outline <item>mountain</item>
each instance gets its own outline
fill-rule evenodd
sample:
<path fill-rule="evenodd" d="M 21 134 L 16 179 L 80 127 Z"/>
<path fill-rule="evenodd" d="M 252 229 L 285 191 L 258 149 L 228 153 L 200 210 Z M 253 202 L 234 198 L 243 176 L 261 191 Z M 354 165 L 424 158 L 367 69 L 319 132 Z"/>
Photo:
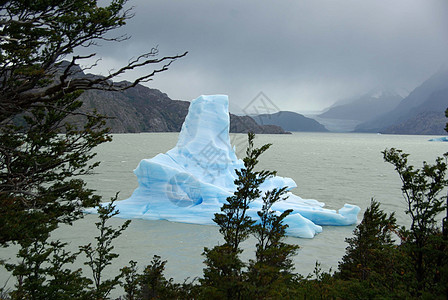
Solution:
<path fill-rule="evenodd" d="M 320 118 L 332 119 L 355 120 L 362 122 L 364 122 L 375 118 L 394 109 L 400 102 L 404 98 L 394 92 L 386 91 L 381 91 L 377 92 L 373 92 L 347 101 L 337 103 L 331 107 L 327 111 L 317 116 Z"/>
<path fill-rule="evenodd" d="M 445 119 L 444 112 L 448 105 L 448 67 L 436 73 L 416 88 L 405 98 L 400 103 L 395 109 L 381 116 L 369 121 L 358 125 L 354 131 L 361 132 L 401 133 L 412 134 L 444 134 L 444 126 L 441 126 L 440 119 Z"/>
<path fill-rule="evenodd" d="M 411 134 L 434 135 L 446 135 L 446 131 L 443 129 L 447 121 L 443 113 L 435 112 L 422 112 L 417 115 L 406 120 L 398 124 L 390 126 L 380 131 L 383 133 L 390 134 Z"/>
<path fill-rule="evenodd" d="M 327 132 L 328 130 L 321 124 L 313 119 L 309 118 L 297 113 L 288 111 L 281 111 L 276 113 L 270 114 L 263 114 L 252 117 L 258 124 L 263 125 L 275 125 L 279 126 L 288 131 L 294 131 L 317 132 Z"/>
<path fill-rule="evenodd" d="M 432 93 L 424 103 L 415 108 L 410 111 L 410 118 L 406 119 L 406 120 L 387 127 L 381 130 L 381 132 L 391 134 L 422 134 L 429 135 L 433 134 L 440 135 L 444 135 L 447 133 L 444 129 L 447 121 L 444 112 L 448 107 L 448 88 Z"/>
<path fill-rule="evenodd" d="M 111 118 L 107 120 L 107 125 L 113 133 L 163 132 L 180 131 L 181 126 L 189 107 L 189 102 L 172 100 L 165 94 L 156 89 L 152 89 L 139 85 L 135 87 L 121 92 L 115 92 L 94 90 L 90 90 L 83 93 L 80 98 L 83 102 L 82 111 L 85 112 L 95 109 L 101 114 L 105 115 Z"/>
<path fill-rule="evenodd" d="M 276 134 L 290 134 L 290 132 L 284 130 L 281 126 L 268 124 L 258 124 L 255 119 L 249 116 L 239 116 L 230 114 L 230 133 L 246 133 L 251 132 L 255 133 Z"/>
<path fill-rule="evenodd" d="M 84 113 L 95 109 L 101 114 L 111 117 L 107 122 L 107 126 L 111 128 L 112 133 L 164 132 L 179 132 L 187 114 L 190 102 L 170 99 L 166 94 L 156 89 L 152 89 L 139 84 L 132 88 L 119 92 L 92 90 L 85 91 L 80 98 L 84 103 L 80 110 Z M 264 133 L 282 134 L 287 133 L 280 126 L 265 125 L 267 126 L 257 124 L 253 119 L 247 116 L 238 116 L 231 114 L 230 132 L 243 133 L 250 131 L 257 134 Z M 76 117 L 72 117 L 72 121 L 77 122 Z"/>

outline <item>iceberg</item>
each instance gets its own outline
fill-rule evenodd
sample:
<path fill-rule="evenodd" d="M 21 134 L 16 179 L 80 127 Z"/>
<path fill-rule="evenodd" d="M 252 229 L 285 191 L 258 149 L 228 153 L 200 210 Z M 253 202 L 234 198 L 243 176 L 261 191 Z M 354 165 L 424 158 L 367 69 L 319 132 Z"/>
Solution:
<path fill-rule="evenodd" d="M 448 142 L 448 137 L 440 137 L 438 138 L 433 138 L 429 139 L 429 141 L 444 142 Z"/>
<path fill-rule="evenodd" d="M 128 218 L 138 218 L 152 220 L 165 220 L 197 224 L 215 225 L 213 221 L 214 214 L 219 212 L 227 197 L 232 196 L 236 188 L 234 181 L 237 177 L 235 169 L 241 169 L 244 165 L 242 160 L 238 159 L 230 142 L 228 100 L 227 95 L 201 96 L 191 102 L 188 114 L 184 122 L 175 147 L 167 152 L 159 154 L 152 158 L 142 160 L 134 171 L 138 181 L 138 187 L 128 199 L 115 202 L 117 208 L 120 212 L 117 217 Z M 274 176 L 267 179 L 259 188 L 264 191 L 285 186 L 288 187 L 287 199 L 276 203 L 272 209 L 279 212 L 289 209 L 294 210 L 284 221 L 288 225 L 287 234 L 294 237 L 311 238 L 322 231 L 322 225 L 349 225 L 357 223 L 357 215 L 360 210 L 358 206 L 346 204 L 338 211 L 324 208 L 324 203 L 310 199 L 303 199 L 289 191 L 298 185 L 290 178 Z M 261 198 L 251 203 L 248 213 L 255 220 L 259 219 L 256 212 L 262 207 Z"/>

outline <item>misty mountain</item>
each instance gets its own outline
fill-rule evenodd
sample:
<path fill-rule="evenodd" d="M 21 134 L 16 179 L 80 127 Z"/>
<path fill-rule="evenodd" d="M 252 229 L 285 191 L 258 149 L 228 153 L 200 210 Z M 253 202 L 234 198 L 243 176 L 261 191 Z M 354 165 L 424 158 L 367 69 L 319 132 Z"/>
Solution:
<path fill-rule="evenodd" d="M 190 102 L 170 99 L 166 94 L 156 89 L 152 89 L 139 84 L 132 88 L 120 92 L 116 92 L 95 90 L 89 90 L 83 93 L 80 98 L 84 103 L 80 110 L 85 113 L 96 109 L 99 113 L 110 117 L 105 124 L 111 128 L 112 133 L 166 132 L 179 132 L 187 114 Z M 287 133 L 280 126 L 265 125 L 267 126 L 257 124 L 253 119 L 247 116 L 238 116 L 230 114 L 230 132 L 243 133 L 250 131 L 258 134 L 263 133 L 282 134 Z M 71 121 L 78 122 L 77 117 L 71 117 Z"/>
<path fill-rule="evenodd" d="M 317 116 L 320 118 L 333 119 L 354 120 L 364 122 L 375 118 L 394 109 L 400 102 L 404 98 L 394 92 L 386 91 L 381 91 L 362 95 L 363 96 L 344 101 L 338 102 L 323 113 Z"/>
<path fill-rule="evenodd" d="M 258 124 L 263 125 L 275 125 L 279 126 L 288 131 L 316 132 L 327 132 L 328 130 L 321 124 L 313 119 L 309 118 L 297 113 L 288 111 L 281 111 L 276 113 L 270 114 L 263 114 L 252 117 Z"/>
<path fill-rule="evenodd" d="M 448 106 L 448 67 L 436 73 L 418 87 L 413 90 L 410 94 L 399 103 L 395 109 L 381 116 L 367 122 L 360 124 L 356 127 L 355 131 L 360 132 L 375 132 L 405 134 L 445 134 L 444 127 L 446 120 L 444 112 Z"/>

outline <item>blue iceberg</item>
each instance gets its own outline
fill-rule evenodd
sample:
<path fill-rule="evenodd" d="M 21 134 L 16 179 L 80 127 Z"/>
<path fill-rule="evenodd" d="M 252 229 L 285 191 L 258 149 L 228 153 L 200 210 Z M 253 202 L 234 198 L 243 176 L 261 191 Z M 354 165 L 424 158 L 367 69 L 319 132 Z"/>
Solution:
<path fill-rule="evenodd" d="M 433 138 L 429 139 L 429 141 L 444 142 L 448 142 L 448 137 L 440 137 L 438 138 Z"/>
<path fill-rule="evenodd" d="M 165 220 L 188 223 L 214 225 L 213 218 L 215 213 L 219 212 L 227 197 L 231 196 L 236 189 L 234 182 L 236 177 L 235 169 L 243 168 L 243 161 L 236 157 L 235 149 L 231 147 L 229 133 L 229 124 L 228 97 L 224 95 L 215 95 L 211 96 L 201 96 L 191 102 L 188 114 L 182 127 L 176 146 L 167 152 L 156 156 L 150 159 L 143 159 L 134 172 L 138 179 L 139 186 L 128 199 L 116 202 L 116 206 L 120 212 L 118 216 L 125 218 L 139 218 L 151 220 Z M 338 211 L 323 208 L 324 204 L 315 200 L 303 199 L 288 191 L 296 187 L 296 183 L 290 178 L 276 176 L 267 179 L 260 188 L 264 191 L 284 186 L 288 187 L 287 199 L 276 204 L 273 209 L 279 212 L 289 209 L 293 209 L 293 213 L 284 220 L 289 226 L 286 234 L 291 236 L 309 238 L 322 231 L 321 225 L 350 225 L 357 222 L 357 215 L 360 210 L 358 206 L 346 204 Z M 258 220 L 256 212 L 261 208 L 261 200 L 257 200 L 250 204 L 249 215 Z"/>

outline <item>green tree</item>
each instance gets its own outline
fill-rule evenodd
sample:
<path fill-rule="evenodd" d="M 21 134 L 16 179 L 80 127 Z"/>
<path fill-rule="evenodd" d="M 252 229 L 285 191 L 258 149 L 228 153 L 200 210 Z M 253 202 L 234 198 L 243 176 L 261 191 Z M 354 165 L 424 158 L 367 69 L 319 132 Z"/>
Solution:
<path fill-rule="evenodd" d="M 85 284 L 78 273 L 65 273 L 64 265 L 71 262 L 76 255 L 65 252 L 63 243 L 49 240 L 50 233 L 61 224 L 70 224 L 82 217 L 84 208 L 98 205 L 101 198 L 88 188 L 81 177 L 90 174 L 98 164 L 90 161 L 95 155 L 92 151 L 97 145 L 112 140 L 104 126 L 104 117 L 94 112 L 82 114 L 78 110 L 83 103 L 77 99 L 84 90 L 95 89 L 117 91 L 130 88 L 141 82 L 150 80 L 157 73 L 167 70 L 172 62 L 186 54 L 158 58 L 158 49 L 153 49 L 106 76 L 80 76 L 81 72 L 91 67 L 80 68 L 78 64 L 93 57 L 94 53 L 84 56 L 75 55 L 78 49 L 89 49 L 102 41 L 118 42 L 126 40 L 126 36 L 112 37 L 110 31 L 123 26 L 132 15 L 131 11 L 124 8 L 127 0 L 112 0 L 104 4 L 94 0 L 34 1 L 18 0 L 0 2 L 0 217 L 0 245 L 8 246 L 15 242 L 20 246 L 19 257 L 25 265 L 8 267 L 19 281 L 18 297 L 49 298 L 50 289 L 61 292 L 57 298 L 75 298 L 82 295 L 75 293 Z M 121 74 L 145 66 L 150 68 L 147 74 L 130 83 L 115 84 L 112 80 Z M 70 115 L 81 115 L 84 119 L 83 124 L 71 124 L 68 120 Z M 51 284 L 41 285 L 46 291 L 37 292 L 41 282 L 46 276 L 55 277 Z M 53 259 L 52 267 L 48 267 L 41 262 Z M 63 289 L 74 289 L 72 295 Z M 34 276 L 29 268 L 34 264 Z M 75 285 L 79 278 L 79 285 Z"/>
<path fill-rule="evenodd" d="M 110 293 L 120 282 L 120 278 L 123 274 L 119 274 L 114 277 L 108 279 L 104 279 L 106 266 L 107 267 L 112 264 L 112 260 L 118 257 L 119 255 L 111 251 L 114 249 L 112 242 L 121 235 L 124 230 L 128 227 L 131 221 L 127 219 L 120 227 L 115 228 L 107 224 L 110 219 L 120 213 L 115 208 L 114 201 L 116 200 L 116 196 L 111 202 L 106 205 L 98 207 L 99 221 L 95 223 L 96 226 L 100 234 L 95 239 L 97 244 L 93 247 L 91 243 L 80 247 L 80 251 L 85 254 L 87 260 L 84 264 L 88 266 L 92 272 L 93 282 L 93 289 L 92 298 L 99 299 L 106 299 Z"/>
<path fill-rule="evenodd" d="M 262 199 L 263 203 L 261 210 L 257 212 L 259 218 L 259 222 L 252 226 L 252 233 L 257 240 L 256 249 L 256 259 L 250 261 L 248 271 L 248 281 L 253 287 L 252 298 L 263 299 L 271 297 L 276 298 L 286 287 L 294 279 L 292 258 L 297 252 L 299 246 L 287 244 L 283 241 L 285 237 L 287 225 L 282 222 L 293 210 L 286 210 L 282 214 L 272 210 L 272 206 L 277 202 L 286 199 L 285 195 L 287 187 L 284 187 L 266 192 Z"/>
<path fill-rule="evenodd" d="M 103 117 L 93 112 L 84 116 L 84 125 L 75 126 L 67 122 L 67 117 L 77 112 L 82 103 L 77 99 L 84 89 L 119 90 L 129 88 L 140 82 L 148 80 L 157 73 L 166 70 L 174 60 L 186 54 L 159 58 L 157 49 L 153 49 L 105 77 L 96 76 L 92 77 L 78 76 L 81 70 L 76 64 L 95 55 L 79 56 L 73 54 L 77 49 L 93 46 L 100 41 L 123 41 L 126 37 L 109 37 L 108 32 L 123 25 L 133 15 L 124 6 L 127 0 L 111 0 L 107 6 L 99 6 L 96 0 L 34 1 L 16 1 L 1 1 L 0 6 L 0 212 L 0 244 L 26 239 L 41 233 L 51 231 L 60 223 L 70 223 L 82 216 L 81 212 L 84 207 L 90 207 L 99 203 L 100 198 L 87 188 L 79 176 L 89 174 L 96 165 L 88 161 L 95 155 L 90 151 L 99 144 L 110 140 L 104 125 Z M 123 73 L 140 67 L 154 65 L 155 69 L 131 83 L 115 84 L 110 80 Z M 63 62 L 69 55 L 73 56 L 70 62 Z"/>
<path fill-rule="evenodd" d="M 123 279 L 120 283 L 120 284 L 123 288 L 125 292 L 124 299 L 127 300 L 136 300 L 138 296 L 138 289 L 139 279 L 140 275 L 136 272 L 138 272 L 137 267 L 137 262 L 131 260 L 129 263 L 129 266 L 125 266 L 120 270 L 122 275 Z"/>
<path fill-rule="evenodd" d="M 390 273 L 386 271 L 389 267 L 393 268 L 391 253 L 395 248 L 394 241 L 391 235 L 397 230 L 396 219 L 393 212 L 389 216 L 380 209 L 380 203 L 372 199 L 370 205 L 364 213 L 362 222 L 357 226 L 353 232 L 354 236 L 350 238 L 345 238 L 348 245 L 346 249 L 346 253 L 339 264 L 339 277 L 346 279 L 352 279 L 367 280 L 372 272 Z"/>
<path fill-rule="evenodd" d="M 153 49 L 133 60 L 127 65 L 112 72 L 107 77 L 83 78 L 73 76 L 80 71 L 72 67 L 80 60 L 92 57 L 96 54 L 81 56 L 74 55 L 69 63 L 58 69 L 63 58 L 73 54 L 75 50 L 95 45 L 101 41 L 121 41 L 126 40 L 127 36 L 112 37 L 108 35 L 110 31 L 125 25 L 127 19 L 132 17 L 131 10 L 123 8 L 128 0 L 111 0 L 108 5 L 98 5 L 97 0 L 71 0 L 57 1 L 37 0 L 33 1 L 21 0 L 14 1 L 1 1 L 0 6 L 0 36 L 1 42 L 0 63 L 1 93 L 0 109 L 0 121 L 21 113 L 38 104 L 52 104 L 71 92 L 88 89 L 116 90 L 133 86 L 140 82 L 150 80 L 154 74 L 166 70 L 172 61 L 186 54 L 169 57 L 155 58 L 158 53 L 157 49 Z M 162 65 L 131 83 L 116 86 L 110 80 L 123 73 L 143 66 L 162 62 Z"/>
<path fill-rule="evenodd" d="M 220 232 L 233 252 L 237 252 L 242 241 L 246 240 L 251 232 L 251 228 L 255 221 L 246 213 L 249 208 L 249 204 L 262 195 L 259 187 L 268 177 L 276 174 L 276 172 L 263 170 L 261 171 L 255 171 L 259 156 L 269 148 L 272 144 L 266 144 L 259 148 L 254 148 L 253 141 L 256 136 L 252 133 L 248 133 L 248 146 L 246 152 L 246 156 L 243 160 L 244 164 L 244 168 L 235 170 L 237 177 L 234 182 L 237 188 L 233 196 L 227 198 L 227 203 L 224 203 L 221 209 L 222 213 L 215 214 L 214 222 L 220 227 Z"/>
<path fill-rule="evenodd" d="M 17 255 L 20 260 L 16 265 L 10 263 L 5 265 L 18 280 L 16 288 L 11 294 L 12 299 L 106 299 L 110 292 L 120 281 L 122 273 L 110 279 L 104 279 L 104 270 L 118 255 L 112 252 L 113 248 L 112 243 L 129 225 L 130 220 L 125 221 L 120 227 L 116 228 L 107 225 L 108 220 L 119 213 L 115 208 L 114 204 L 115 198 L 109 204 L 98 208 L 98 216 L 100 220 L 95 224 L 100 234 L 95 238 L 97 242 L 94 247 L 90 244 L 80 247 L 80 252 L 72 253 L 65 250 L 66 243 L 58 241 L 48 241 L 47 237 L 42 235 L 32 240 L 21 240 L 20 244 L 22 247 Z M 73 270 L 69 267 L 77 258 L 82 251 L 87 256 L 88 260 L 85 264 L 89 266 L 92 272 L 93 281 L 82 275 L 81 269 Z"/>
<path fill-rule="evenodd" d="M 165 266 L 168 261 L 162 261 L 160 256 L 154 255 L 153 259 L 149 265 L 145 267 L 142 275 L 140 275 L 139 282 L 139 299 L 177 299 L 176 291 L 177 287 L 172 281 L 172 279 L 167 280 L 164 275 Z"/>
<path fill-rule="evenodd" d="M 213 220 L 220 228 L 219 230 L 226 242 L 222 245 L 218 245 L 211 249 L 205 248 L 203 254 L 206 258 L 205 262 L 204 277 L 201 282 L 204 288 L 204 293 L 210 293 L 209 296 L 225 299 L 241 299 L 244 281 L 242 269 L 245 265 L 241 260 L 239 256 L 242 252 L 240 245 L 243 241 L 247 239 L 255 222 L 247 213 L 250 203 L 262 195 L 259 186 L 268 176 L 275 175 L 275 172 L 267 171 L 255 171 L 255 167 L 258 162 L 259 156 L 269 148 L 271 144 L 267 144 L 259 148 L 254 148 L 253 142 L 255 135 L 252 133 L 248 133 L 248 146 L 246 152 L 246 156 L 243 160 L 244 164 L 244 168 L 235 171 L 238 177 L 234 182 L 237 188 L 233 196 L 226 198 L 227 202 L 221 208 L 221 213 L 216 213 Z"/>
<path fill-rule="evenodd" d="M 73 270 L 69 267 L 76 259 L 78 253 L 71 253 L 64 250 L 67 243 L 62 243 L 58 241 L 49 242 L 45 239 L 35 239 L 27 242 L 22 241 L 20 250 L 17 255 L 20 261 L 16 264 L 9 263 L 5 265 L 6 269 L 12 272 L 12 275 L 16 277 L 17 281 L 15 289 L 10 294 L 11 299 L 78 299 L 87 298 L 88 293 L 87 289 L 91 281 L 87 278 L 83 276 L 81 270 Z"/>
<path fill-rule="evenodd" d="M 269 148 L 270 143 L 258 148 L 254 148 L 253 142 L 255 135 L 249 132 L 246 156 L 243 160 L 244 168 L 235 171 L 238 177 L 235 181 L 237 188 L 233 196 L 227 198 L 227 202 L 223 204 L 220 213 L 215 214 L 214 222 L 220 227 L 220 232 L 223 236 L 225 243 L 211 249 L 205 248 L 203 254 L 206 258 L 201 290 L 203 298 L 228 299 L 266 298 L 280 296 L 286 289 L 287 284 L 291 282 L 294 276 L 291 257 L 297 252 L 298 246 L 288 244 L 283 241 L 287 226 L 283 221 L 293 210 L 287 210 L 282 213 L 274 212 L 271 207 L 277 202 L 285 199 L 284 195 L 287 187 L 267 191 L 262 198 L 263 204 L 261 210 L 257 212 L 259 220 L 253 220 L 248 214 L 249 204 L 262 196 L 259 187 L 269 176 L 274 176 L 277 172 L 263 170 L 255 171 L 259 156 Z M 250 261 L 248 265 L 240 259 L 241 245 L 251 234 L 257 239 L 256 252 L 256 259 Z"/>
<path fill-rule="evenodd" d="M 358 297 L 363 298 L 386 297 L 401 298 L 411 296 L 406 292 L 407 286 L 403 283 L 409 281 L 410 273 L 408 270 L 410 267 L 410 262 L 407 256 L 394 241 L 393 236 L 399 232 L 394 213 L 388 215 L 380 209 L 380 203 L 372 199 L 370 205 L 365 211 L 362 222 L 355 228 L 353 237 L 345 239 L 348 244 L 346 252 L 338 266 L 338 272 L 335 273 L 334 278 L 341 281 L 335 281 L 337 285 L 333 285 L 333 291 L 342 298 L 349 298 Z"/>
<path fill-rule="evenodd" d="M 190 299 L 198 299 L 198 287 L 193 284 L 193 282 L 189 283 L 188 284 L 186 279 L 183 284 L 174 283 L 172 278 L 168 279 L 164 276 L 165 266 L 168 261 L 162 261 L 160 256 L 154 255 L 150 264 L 146 266 L 142 274 L 137 273 L 136 262 L 130 260 L 130 266 L 121 269 L 122 275 L 125 279 L 121 283 L 126 293 L 123 298 L 129 300 L 140 299 L 144 300 L 149 299 L 181 299 L 185 300 Z"/>
<path fill-rule="evenodd" d="M 441 271 L 446 268 L 448 254 L 447 241 L 442 238 L 441 228 L 437 220 L 441 212 L 447 209 L 446 202 L 446 196 L 440 196 L 441 191 L 448 186 L 448 181 L 446 178 L 448 152 L 444 154 L 444 158 L 438 157 L 433 165 L 424 162 L 422 169 L 416 169 L 412 166 L 408 164 L 408 155 L 399 150 L 393 148 L 383 151 L 385 161 L 393 164 L 402 182 L 402 193 L 407 204 L 406 213 L 410 216 L 411 224 L 409 229 L 404 228 L 401 230 L 402 242 L 401 247 L 406 251 L 412 262 L 414 275 L 415 295 L 421 295 L 428 291 L 434 291 L 438 289 L 446 290 L 446 282 L 441 282 Z"/>

